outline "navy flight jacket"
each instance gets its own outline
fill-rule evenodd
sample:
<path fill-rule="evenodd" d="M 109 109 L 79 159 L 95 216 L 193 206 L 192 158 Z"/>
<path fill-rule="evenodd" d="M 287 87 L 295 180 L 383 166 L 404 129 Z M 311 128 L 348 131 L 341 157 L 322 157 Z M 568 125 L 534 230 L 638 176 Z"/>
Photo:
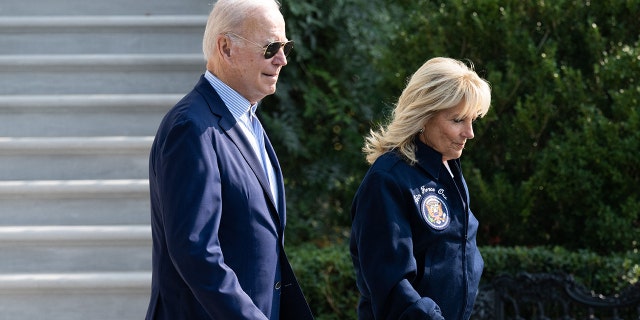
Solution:
<path fill-rule="evenodd" d="M 476 243 L 478 222 L 469 208 L 469 196 L 466 183 L 462 175 L 459 159 L 447 161 L 454 178 L 442 163 L 442 155 L 416 139 L 416 155 L 419 162 L 412 166 L 395 151 L 388 152 L 379 157 L 367 172 L 353 200 L 350 250 L 356 273 L 357 285 L 361 295 L 358 307 L 359 320 L 382 319 L 429 319 L 466 320 L 470 318 L 484 264 Z"/>

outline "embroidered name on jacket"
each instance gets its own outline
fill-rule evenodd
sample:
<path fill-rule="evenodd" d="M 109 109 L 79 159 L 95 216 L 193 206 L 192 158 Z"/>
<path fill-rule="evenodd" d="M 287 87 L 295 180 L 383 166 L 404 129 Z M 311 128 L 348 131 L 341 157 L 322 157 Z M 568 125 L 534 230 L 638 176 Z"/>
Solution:
<path fill-rule="evenodd" d="M 421 218 L 432 228 L 436 230 L 444 230 L 449 226 L 450 220 L 449 210 L 445 201 L 447 198 L 442 188 L 438 189 L 430 187 L 422 186 L 419 190 L 419 194 L 414 194 L 414 200 L 419 209 Z"/>

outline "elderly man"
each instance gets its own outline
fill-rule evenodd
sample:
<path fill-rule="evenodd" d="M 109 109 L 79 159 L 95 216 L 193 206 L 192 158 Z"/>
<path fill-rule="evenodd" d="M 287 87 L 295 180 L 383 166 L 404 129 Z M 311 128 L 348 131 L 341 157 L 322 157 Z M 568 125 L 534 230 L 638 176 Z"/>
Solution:
<path fill-rule="evenodd" d="M 287 63 L 287 56 L 294 44 L 285 36 L 285 23 L 277 2 L 273 0 L 218 0 L 210 14 L 204 34 L 203 49 L 207 62 L 207 70 L 195 87 L 167 113 L 159 127 L 151 150 L 149 170 L 153 245 L 153 273 L 151 297 L 146 319 L 190 320 L 205 319 L 309 319 L 313 318 L 283 249 L 283 236 L 286 219 L 283 179 L 277 157 L 255 114 L 259 100 L 275 92 L 280 71 Z"/>

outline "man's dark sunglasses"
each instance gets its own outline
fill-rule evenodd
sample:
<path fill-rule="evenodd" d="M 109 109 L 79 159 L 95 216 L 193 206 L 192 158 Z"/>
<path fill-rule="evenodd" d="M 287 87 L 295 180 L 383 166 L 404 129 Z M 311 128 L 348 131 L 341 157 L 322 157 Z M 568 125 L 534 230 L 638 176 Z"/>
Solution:
<path fill-rule="evenodd" d="M 231 35 L 246 41 L 250 43 L 260 47 L 260 48 L 265 49 L 263 55 L 265 59 L 270 59 L 277 54 L 281 47 L 286 57 L 290 53 L 294 45 L 294 41 L 280 42 L 271 42 L 264 46 L 252 41 L 232 32 L 228 32 L 227 35 Z"/>

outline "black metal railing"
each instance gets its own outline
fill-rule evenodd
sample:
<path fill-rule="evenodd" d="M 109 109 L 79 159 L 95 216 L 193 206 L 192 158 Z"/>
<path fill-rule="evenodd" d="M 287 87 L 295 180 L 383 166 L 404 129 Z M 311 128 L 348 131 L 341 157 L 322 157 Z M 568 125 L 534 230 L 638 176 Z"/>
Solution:
<path fill-rule="evenodd" d="M 497 276 L 488 284 L 481 287 L 471 320 L 582 320 L 640 320 L 640 282 L 628 287 L 618 293 L 607 296 L 596 293 L 577 283 L 570 275 L 545 273 L 522 273 L 515 276 L 503 275 Z"/>

